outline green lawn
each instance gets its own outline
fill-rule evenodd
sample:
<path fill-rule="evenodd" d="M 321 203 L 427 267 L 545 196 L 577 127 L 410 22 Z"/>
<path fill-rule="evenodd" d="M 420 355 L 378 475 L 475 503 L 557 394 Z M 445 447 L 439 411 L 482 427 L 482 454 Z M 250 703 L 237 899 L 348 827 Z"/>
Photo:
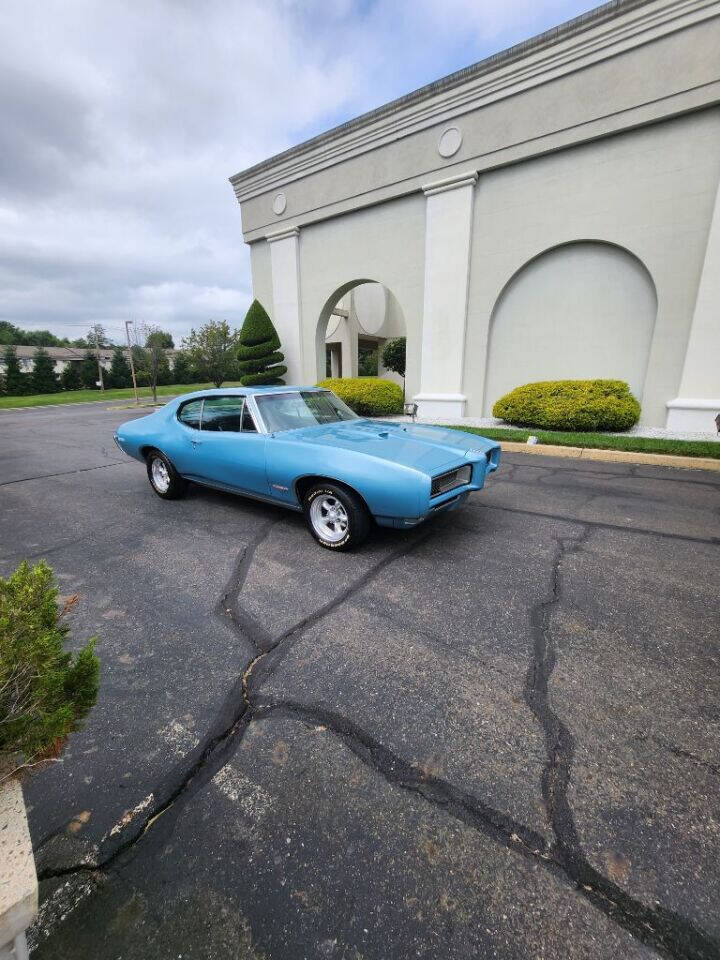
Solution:
<path fill-rule="evenodd" d="M 119 388 L 102 391 L 88 389 L 36 395 L 13 397 L 0 397 L 0 409 L 92 402 L 103 402 L 111 400 L 124 399 L 134 400 L 133 388 Z M 204 384 L 186 384 L 161 386 L 157 388 L 158 397 L 172 396 L 203 389 L 214 387 L 214 384 L 206 383 Z M 138 392 L 141 400 L 152 400 L 152 395 L 149 387 L 139 387 Z M 224 384 L 224 386 L 240 386 L 239 382 L 232 381 Z"/>
<path fill-rule="evenodd" d="M 720 443 L 711 441 L 689 441 L 631 436 L 618 436 L 602 433 L 563 432 L 500 428 L 476 428 L 456 425 L 452 428 L 481 435 L 499 441 L 525 442 L 530 435 L 537 436 L 539 444 L 544 444 L 579 447 L 677 455 L 720 459 Z"/>

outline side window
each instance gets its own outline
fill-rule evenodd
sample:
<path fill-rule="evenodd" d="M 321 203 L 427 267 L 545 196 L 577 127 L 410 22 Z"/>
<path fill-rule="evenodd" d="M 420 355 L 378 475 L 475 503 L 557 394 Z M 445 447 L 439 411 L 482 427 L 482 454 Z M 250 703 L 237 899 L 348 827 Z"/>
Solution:
<path fill-rule="evenodd" d="M 199 430 L 201 425 L 201 414 L 203 399 L 201 398 L 196 400 L 190 401 L 183 405 L 178 413 L 178 420 L 188 427 Z"/>
<path fill-rule="evenodd" d="M 244 401 L 244 396 L 213 396 L 205 398 L 202 416 L 202 430 L 218 432 L 240 432 L 240 427 Z"/>
<path fill-rule="evenodd" d="M 243 409 L 242 420 L 242 432 L 257 432 L 257 428 L 252 415 L 252 414 L 246 404 Z"/>

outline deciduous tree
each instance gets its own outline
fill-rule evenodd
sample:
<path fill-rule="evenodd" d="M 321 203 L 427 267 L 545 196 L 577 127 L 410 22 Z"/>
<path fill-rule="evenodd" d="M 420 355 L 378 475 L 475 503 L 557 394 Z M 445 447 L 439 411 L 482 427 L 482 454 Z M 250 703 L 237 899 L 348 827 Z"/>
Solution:
<path fill-rule="evenodd" d="M 403 378 L 403 398 L 405 393 L 406 349 L 406 337 L 401 337 L 388 340 L 384 345 L 381 356 L 383 367 L 399 375 Z"/>
<path fill-rule="evenodd" d="M 189 336 L 183 341 L 183 348 L 187 351 L 191 364 L 202 380 L 210 380 L 217 388 L 235 372 L 237 364 L 238 331 L 231 331 L 227 321 L 211 321 L 196 331 L 192 329 Z"/>

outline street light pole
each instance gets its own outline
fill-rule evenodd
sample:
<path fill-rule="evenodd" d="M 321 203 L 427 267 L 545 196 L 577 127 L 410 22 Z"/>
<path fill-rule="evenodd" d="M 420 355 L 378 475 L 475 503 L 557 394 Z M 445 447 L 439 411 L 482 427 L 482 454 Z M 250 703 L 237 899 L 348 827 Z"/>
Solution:
<path fill-rule="evenodd" d="M 99 340 L 99 332 L 96 326 L 95 332 L 96 348 L 96 355 L 98 367 L 98 372 L 101 391 L 103 393 L 105 389 L 104 384 L 103 372 L 100 355 Z"/>
<path fill-rule="evenodd" d="M 125 321 L 126 334 L 131 372 L 136 405 L 139 405 L 139 401 L 133 355 L 132 352 L 132 348 L 129 331 L 129 325 L 134 322 L 130 319 Z"/>

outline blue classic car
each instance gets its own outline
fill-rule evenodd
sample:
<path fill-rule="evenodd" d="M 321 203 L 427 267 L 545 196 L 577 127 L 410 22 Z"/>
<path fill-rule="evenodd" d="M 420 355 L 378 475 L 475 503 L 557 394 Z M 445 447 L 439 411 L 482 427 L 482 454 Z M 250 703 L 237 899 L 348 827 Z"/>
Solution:
<path fill-rule="evenodd" d="M 266 387 L 205 390 L 176 398 L 152 414 L 120 425 L 114 439 L 122 451 L 146 464 L 149 481 L 157 495 L 167 500 L 182 497 L 191 481 L 304 512 L 311 533 L 322 546 L 334 550 L 349 550 L 366 539 L 373 520 L 384 527 L 411 528 L 437 513 L 458 507 L 472 491 L 483 487 L 486 475 L 498 468 L 500 445 L 479 436 L 434 426 L 360 418 L 333 393 L 320 387 Z"/>

